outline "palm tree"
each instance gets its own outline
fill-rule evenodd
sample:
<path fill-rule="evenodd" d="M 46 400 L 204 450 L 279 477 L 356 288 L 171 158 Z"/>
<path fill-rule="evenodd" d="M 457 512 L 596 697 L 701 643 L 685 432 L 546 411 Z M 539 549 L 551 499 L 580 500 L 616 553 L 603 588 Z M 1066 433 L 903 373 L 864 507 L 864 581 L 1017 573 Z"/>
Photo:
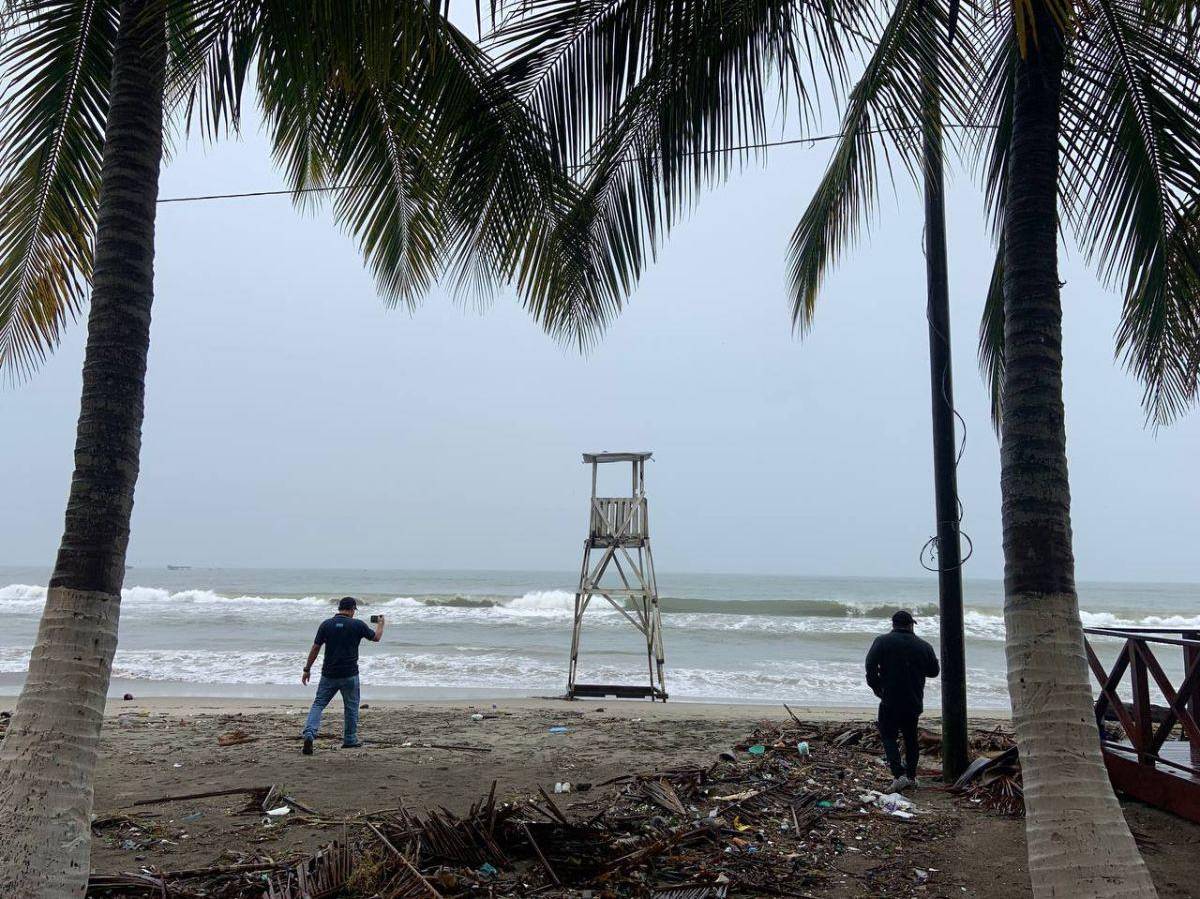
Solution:
<path fill-rule="evenodd" d="M 0 894 L 17 897 L 80 897 L 88 872 L 92 779 L 115 646 L 129 527 L 137 473 L 153 289 L 154 224 L 165 129 L 173 116 L 190 120 L 212 136 L 238 124 L 243 85 L 254 80 L 279 160 L 300 200 L 332 187 L 335 217 L 358 241 L 387 301 L 412 304 L 438 276 L 472 292 L 534 276 L 526 250 L 565 234 L 557 212 L 574 188 L 544 152 L 546 141 L 525 109 L 506 92 L 485 55 L 433 6 L 409 0 L 368 0 L 353 4 L 275 0 L 10 0 L 3 8 L 10 19 L 0 62 L 6 77 L 0 116 L 0 366 L 25 373 L 52 349 L 64 324 L 82 307 L 89 284 L 91 303 L 73 476 L 62 539 L 25 685 L 0 751 Z M 595 322 L 587 305 L 560 306 L 530 294 L 526 305 L 549 330 L 579 340 L 588 340 Z"/>
<path fill-rule="evenodd" d="M 1074 581 L 1061 383 L 1061 320 L 1057 261 L 1060 194 L 1066 222 L 1098 270 L 1125 293 L 1117 345 L 1145 386 L 1148 412 L 1159 421 L 1178 415 L 1196 398 L 1200 335 L 1200 69 L 1196 62 L 1192 4 L 1129 0 L 998 0 L 991 11 L 968 16 L 959 28 L 970 49 L 943 55 L 939 85 L 948 115 L 982 134 L 985 180 L 998 222 L 999 252 L 985 327 L 985 361 L 999 383 L 1007 635 L 1010 690 L 1025 779 L 1030 870 L 1035 896 L 1152 896 L 1155 892 L 1106 777 L 1096 737 Z M 726 151 L 766 137 L 766 97 L 773 83 L 805 113 L 826 74 L 840 90 L 857 51 L 867 50 L 866 72 L 849 93 L 843 136 L 792 244 L 793 311 L 807 322 L 823 271 L 851 243 L 872 207 L 881 147 L 921 173 L 922 80 L 931 52 L 932 30 L 911 26 L 915 4 L 757 0 L 685 3 L 674 0 L 528 0 L 497 38 L 512 80 L 546 119 L 558 155 L 581 168 L 584 192 L 573 220 L 588 227 L 595 253 L 612 254 L 624 275 L 617 288 L 629 290 L 670 224 L 702 189 L 721 180 L 753 151 Z"/>

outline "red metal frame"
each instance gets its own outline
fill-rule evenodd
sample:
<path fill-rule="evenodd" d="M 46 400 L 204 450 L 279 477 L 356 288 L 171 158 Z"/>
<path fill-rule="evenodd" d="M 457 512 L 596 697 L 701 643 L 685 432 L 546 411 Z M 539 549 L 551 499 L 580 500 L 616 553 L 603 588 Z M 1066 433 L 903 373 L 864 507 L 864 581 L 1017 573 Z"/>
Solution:
<path fill-rule="evenodd" d="M 1089 665 L 1099 687 L 1095 708 L 1107 769 L 1115 789 L 1200 823 L 1200 631 L 1140 628 L 1085 628 L 1085 648 Z M 1155 656 L 1151 644 L 1182 647 L 1184 675 L 1177 690 Z M 1105 670 L 1086 635 L 1124 639 L 1124 644 L 1110 671 Z M 1155 727 L 1149 693 L 1152 679 L 1168 703 L 1165 718 Z M 1103 722 L 1110 707 L 1124 729 L 1128 742 L 1113 741 L 1106 738 Z M 1118 694 L 1118 688 L 1128 672 L 1133 700 L 1127 705 Z M 1176 724 L 1181 727 L 1183 740 L 1167 740 Z"/>

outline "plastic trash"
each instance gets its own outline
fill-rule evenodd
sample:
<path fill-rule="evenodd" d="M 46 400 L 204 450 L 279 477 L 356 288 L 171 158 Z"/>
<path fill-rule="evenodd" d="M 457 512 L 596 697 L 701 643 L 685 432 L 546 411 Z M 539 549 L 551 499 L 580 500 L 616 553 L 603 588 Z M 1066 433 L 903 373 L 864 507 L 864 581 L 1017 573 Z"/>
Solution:
<path fill-rule="evenodd" d="M 907 799 L 900 792 L 881 795 L 874 801 L 877 806 L 886 811 L 894 811 L 898 809 L 907 811 L 915 807 L 914 803 Z"/>
<path fill-rule="evenodd" d="M 719 753 L 719 758 L 721 761 L 734 762 L 736 761 L 736 757 L 733 752 L 726 750 Z"/>
<path fill-rule="evenodd" d="M 271 817 L 281 817 L 290 813 L 291 809 L 289 806 L 285 805 L 267 811 L 266 814 Z"/>
<path fill-rule="evenodd" d="M 475 713 L 470 716 L 472 721 L 481 721 L 484 719 L 484 715 L 481 713 Z"/>
<path fill-rule="evenodd" d="M 570 728 L 566 726 L 558 725 L 556 726 L 551 726 L 548 730 L 549 733 L 554 734 L 565 734 L 570 732 Z"/>
<path fill-rule="evenodd" d="M 557 794 L 569 794 L 572 788 L 570 782 L 560 782 L 555 784 L 554 791 Z"/>
<path fill-rule="evenodd" d="M 489 877 L 495 876 L 499 870 L 489 863 L 486 862 L 478 868 L 478 873 L 484 876 Z"/>
<path fill-rule="evenodd" d="M 797 744 L 797 751 L 800 756 L 810 756 L 810 749 L 807 741 L 802 741 Z"/>
<path fill-rule="evenodd" d="M 821 800 L 816 804 L 822 808 L 832 808 L 834 805 L 834 803 L 828 800 Z"/>
<path fill-rule="evenodd" d="M 751 754 L 757 756 L 761 756 L 765 754 L 766 748 L 763 744 L 757 744 L 756 745 L 750 746 L 747 751 Z"/>

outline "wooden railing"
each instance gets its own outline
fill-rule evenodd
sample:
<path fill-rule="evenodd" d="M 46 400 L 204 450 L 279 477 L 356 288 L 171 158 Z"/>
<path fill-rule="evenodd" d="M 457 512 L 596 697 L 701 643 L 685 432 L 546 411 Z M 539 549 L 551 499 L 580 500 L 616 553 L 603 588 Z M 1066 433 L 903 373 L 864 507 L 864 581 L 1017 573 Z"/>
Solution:
<path fill-rule="evenodd" d="M 647 506 L 645 498 L 620 497 L 616 498 L 598 497 L 593 500 L 590 525 L 590 536 L 594 542 L 616 541 L 623 543 L 639 542 L 648 537 L 648 525 Z"/>
<path fill-rule="evenodd" d="M 1200 631 L 1162 628 L 1085 628 L 1085 646 L 1090 667 L 1099 687 L 1095 713 L 1105 749 L 1137 763 L 1143 772 L 1163 766 L 1190 778 L 1200 777 Z M 1182 652 L 1183 676 L 1177 688 L 1168 677 L 1154 652 L 1155 648 Z M 1124 641 L 1111 669 L 1106 671 L 1088 637 L 1107 637 Z M 1128 743 L 1108 739 L 1104 725 L 1110 709 L 1125 732 Z M 1156 684 L 1166 703 L 1164 707 L 1151 704 L 1150 681 Z M 1127 673 L 1132 701 L 1127 704 L 1118 693 Z M 1183 740 L 1167 741 L 1177 724 L 1180 728 Z M 1184 752 L 1181 743 L 1187 743 L 1188 751 Z"/>

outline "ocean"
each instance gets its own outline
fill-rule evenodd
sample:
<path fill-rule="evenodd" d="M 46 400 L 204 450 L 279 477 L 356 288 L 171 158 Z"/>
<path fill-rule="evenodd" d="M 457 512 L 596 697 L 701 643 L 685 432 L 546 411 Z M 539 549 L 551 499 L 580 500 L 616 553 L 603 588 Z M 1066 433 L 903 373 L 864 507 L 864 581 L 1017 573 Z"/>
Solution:
<path fill-rule="evenodd" d="M 365 697 L 412 698 L 561 695 L 565 687 L 575 576 L 567 572 L 468 571 L 298 570 L 138 567 L 127 570 L 112 693 L 145 695 L 300 696 L 311 692 L 299 684 L 300 669 L 317 627 L 344 594 L 359 597 L 361 616 L 384 612 L 388 623 L 383 643 L 363 645 L 361 666 Z M 673 699 L 867 707 L 875 701 L 863 682 L 862 659 L 874 635 L 888 630 L 890 612 L 904 606 L 918 617 L 918 632 L 937 647 L 936 580 L 659 573 L 668 690 Z M 1085 626 L 1200 627 L 1200 585 L 1085 583 L 1078 588 Z M 974 710 L 1007 709 L 1001 582 L 968 579 L 965 589 L 969 704 Z M 0 694 L 14 694 L 20 688 L 44 600 L 48 573 L 45 569 L 0 567 Z M 585 621 L 579 677 L 582 682 L 646 683 L 646 657 L 640 635 L 615 610 L 595 600 Z M 1161 658 L 1168 673 L 1177 677 L 1180 663 L 1164 646 Z M 1116 653 L 1118 642 L 1096 642 L 1102 658 Z M 937 708 L 937 681 L 931 682 L 926 706 Z"/>

